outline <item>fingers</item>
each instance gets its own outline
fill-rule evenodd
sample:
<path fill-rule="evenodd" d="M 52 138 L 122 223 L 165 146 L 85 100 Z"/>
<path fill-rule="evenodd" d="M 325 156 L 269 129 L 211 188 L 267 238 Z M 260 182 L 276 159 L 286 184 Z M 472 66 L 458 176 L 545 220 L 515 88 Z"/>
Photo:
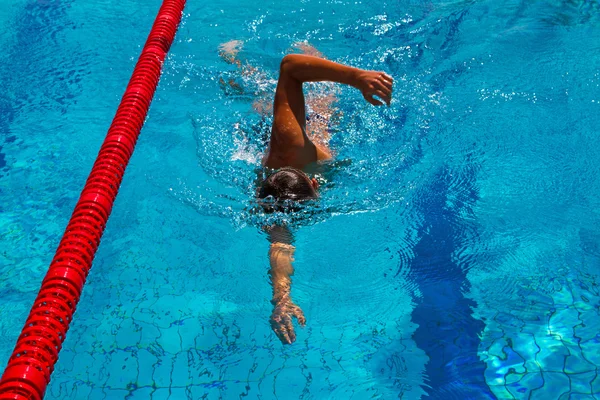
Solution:
<path fill-rule="evenodd" d="M 299 324 L 303 327 L 304 327 L 306 323 L 306 319 L 304 315 L 302 310 L 298 306 L 294 306 L 296 307 L 292 310 L 293 317 L 294 315 L 297 319 Z"/>
<path fill-rule="evenodd" d="M 283 344 L 292 344 L 293 342 L 285 326 L 280 326 L 278 330 L 275 330 L 275 332 L 278 337 Z M 295 341 L 295 337 L 294 335 L 294 339 Z M 292 332 L 293 334 L 293 329 Z"/>
<path fill-rule="evenodd" d="M 393 82 L 393 78 L 387 74 L 383 72 L 381 72 L 379 78 L 384 82 L 389 85 L 390 90 L 391 89 Z"/>
<path fill-rule="evenodd" d="M 365 99 L 370 103 L 376 106 L 379 106 L 384 104 L 380 101 L 374 98 L 373 96 L 376 95 L 380 98 L 389 106 L 391 101 L 391 93 L 387 93 L 381 90 L 375 90 L 372 92 L 364 95 Z"/>
<path fill-rule="evenodd" d="M 390 105 L 392 97 L 393 85 L 393 78 L 385 73 L 384 72 L 368 71 L 363 76 L 363 81 L 367 86 L 362 88 L 363 95 L 368 102 L 373 105 L 378 106 L 385 104 Z M 383 101 L 380 101 L 372 96 L 376 96 Z"/>
<path fill-rule="evenodd" d="M 381 101 L 374 99 L 372 94 L 370 94 L 364 96 L 367 101 L 371 104 L 376 106 L 380 106 L 384 104 Z"/>
<path fill-rule="evenodd" d="M 376 80 L 374 81 L 373 86 L 375 90 L 374 94 L 375 94 L 379 97 L 385 101 L 385 102 L 389 107 L 391 100 L 392 96 L 393 84 L 393 78 L 385 73 L 384 72 L 380 72 Z"/>
<path fill-rule="evenodd" d="M 296 335 L 293 326 L 291 317 L 287 317 L 285 321 L 285 328 L 288 335 L 289 342 L 287 343 L 290 344 L 296 341 Z"/>
<path fill-rule="evenodd" d="M 379 77 L 373 86 L 376 90 L 375 94 L 381 98 L 386 102 L 389 107 L 392 95 L 393 79 L 384 73 L 381 73 Z"/>
<path fill-rule="evenodd" d="M 382 89 L 384 88 L 390 91 L 391 93 L 393 84 L 393 79 L 382 72 L 377 81 Z"/>
<path fill-rule="evenodd" d="M 271 326 L 273 330 L 277 336 L 283 344 L 291 344 L 293 341 L 290 335 L 289 329 L 291 328 L 291 332 L 295 341 L 295 335 L 293 331 L 293 327 L 291 325 L 291 318 L 288 316 L 281 316 L 277 315 L 271 317 Z"/>
<path fill-rule="evenodd" d="M 306 319 L 300 307 L 292 305 L 288 310 L 282 313 L 275 313 L 270 317 L 270 322 L 272 329 L 279 339 L 284 344 L 292 344 L 297 339 L 293 325 L 292 317 L 296 318 L 302 327 L 306 325 Z"/>
<path fill-rule="evenodd" d="M 390 92 L 392 92 L 392 89 L 393 83 L 384 79 L 379 79 L 378 82 L 380 88 L 386 90 Z"/>
<path fill-rule="evenodd" d="M 373 94 L 376 95 L 385 102 L 388 106 L 390 105 L 391 97 L 391 93 L 389 93 L 389 91 L 376 90 Z"/>
<path fill-rule="evenodd" d="M 376 81 L 373 85 L 373 89 L 377 91 L 380 91 L 386 94 L 384 95 L 391 98 L 392 89 L 382 82 L 384 81 Z"/>

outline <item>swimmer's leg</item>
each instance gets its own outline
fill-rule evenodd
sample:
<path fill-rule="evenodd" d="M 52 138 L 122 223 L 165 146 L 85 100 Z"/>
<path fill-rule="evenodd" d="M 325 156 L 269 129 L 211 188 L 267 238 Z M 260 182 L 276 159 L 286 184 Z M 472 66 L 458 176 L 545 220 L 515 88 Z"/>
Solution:
<path fill-rule="evenodd" d="M 252 109 L 260 115 L 260 120 L 250 126 L 240 123 L 234 124 L 234 131 L 239 134 L 243 140 L 248 140 L 251 142 L 258 142 L 262 154 L 269 141 L 271 126 L 271 117 L 273 114 L 272 96 L 271 91 L 276 81 L 270 79 L 266 74 L 246 61 L 243 61 L 238 55 L 243 48 L 243 41 L 239 40 L 232 40 L 219 45 L 219 55 L 224 61 L 237 67 L 235 72 L 224 73 L 219 80 L 220 85 L 226 94 L 234 94 L 252 102 Z"/>
<path fill-rule="evenodd" d="M 264 118 L 265 118 L 272 115 L 273 113 L 273 105 L 269 98 L 261 97 L 255 100 L 254 99 L 252 106 L 255 111 Z"/>
<path fill-rule="evenodd" d="M 247 62 L 243 63 L 239 57 L 238 58 L 238 53 L 242 50 L 243 46 L 243 41 L 239 40 L 233 40 L 226 42 L 219 45 L 219 55 L 225 62 L 236 65 L 243 76 L 250 76 L 258 72 L 258 68 L 254 67 Z"/>
<path fill-rule="evenodd" d="M 271 99 L 263 96 L 255 100 L 252 105 L 253 109 L 260 115 L 265 117 L 269 116 L 273 114 L 273 103 Z M 295 42 L 292 47 L 298 50 L 304 54 L 319 57 L 324 58 L 322 54 L 313 46 L 305 42 Z M 232 41 L 221 45 L 221 48 L 225 47 L 238 46 L 240 41 Z M 307 102 L 310 108 L 312 98 L 308 98 Z M 232 63 L 239 63 L 234 57 Z"/>
<path fill-rule="evenodd" d="M 241 76 L 245 78 L 251 78 L 257 80 L 261 75 L 258 69 L 247 62 L 243 62 L 238 56 L 238 53 L 243 49 L 243 41 L 239 40 L 233 40 L 223 43 L 219 47 L 219 56 L 226 62 L 237 66 L 237 69 Z M 243 94 L 245 91 L 241 84 L 232 78 L 227 78 L 219 77 L 219 83 L 224 90 L 230 89 L 239 94 Z"/>

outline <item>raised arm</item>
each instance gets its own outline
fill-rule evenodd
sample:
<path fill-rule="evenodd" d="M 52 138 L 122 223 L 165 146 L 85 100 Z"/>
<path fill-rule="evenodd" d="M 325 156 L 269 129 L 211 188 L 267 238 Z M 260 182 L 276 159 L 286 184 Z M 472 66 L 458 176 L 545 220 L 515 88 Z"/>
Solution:
<path fill-rule="evenodd" d="M 377 106 L 391 103 L 393 79 L 384 72 L 363 70 L 344 65 L 309 55 L 294 54 L 285 56 L 282 60 L 280 66 L 280 74 L 275 95 L 273 111 L 274 115 L 273 128 L 268 151 L 263 163 L 270 168 L 278 168 L 289 166 L 300 169 L 313 162 L 331 159 L 331 152 L 326 147 L 313 143 L 306 134 L 306 119 L 305 100 L 302 88 L 303 82 L 328 81 L 350 85 L 360 90 L 366 101 Z M 378 96 L 382 101 L 373 97 Z"/>
<path fill-rule="evenodd" d="M 296 54 L 291 54 L 284 57 L 281 63 L 281 74 L 300 82 L 330 81 L 350 85 L 360 90 L 367 101 L 374 105 L 380 105 L 384 104 L 372 97 L 376 95 L 389 105 L 391 100 L 393 80 L 390 76 L 383 72 L 363 70 L 351 67 L 320 58 L 306 55 Z"/>

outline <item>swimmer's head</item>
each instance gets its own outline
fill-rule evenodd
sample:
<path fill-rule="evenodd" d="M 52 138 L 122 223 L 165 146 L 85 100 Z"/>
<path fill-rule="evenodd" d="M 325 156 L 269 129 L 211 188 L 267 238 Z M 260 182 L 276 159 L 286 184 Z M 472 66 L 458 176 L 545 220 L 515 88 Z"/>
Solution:
<path fill-rule="evenodd" d="M 319 185 L 315 178 L 310 179 L 305 173 L 298 169 L 286 167 L 270 175 L 263 183 L 259 190 L 258 195 L 258 199 L 265 199 L 271 196 L 274 201 L 274 205 L 270 206 L 262 205 L 268 211 L 285 211 L 285 207 L 281 206 L 287 201 L 294 202 L 301 202 L 318 198 L 317 190 Z"/>

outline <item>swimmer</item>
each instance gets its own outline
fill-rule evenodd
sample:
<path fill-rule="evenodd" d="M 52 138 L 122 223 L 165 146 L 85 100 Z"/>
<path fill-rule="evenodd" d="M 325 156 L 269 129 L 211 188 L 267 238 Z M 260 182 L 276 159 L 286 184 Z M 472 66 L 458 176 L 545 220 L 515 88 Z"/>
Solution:
<path fill-rule="evenodd" d="M 349 85 L 360 90 L 366 101 L 375 106 L 389 105 L 392 97 L 393 78 L 383 72 L 363 70 L 344 65 L 324 59 L 318 51 L 306 44 L 296 45 L 305 54 L 288 54 L 282 58 L 272 111 L 274 118 L 268 147 L 262 165 L 275 171 L 266 178 L 258 190 L 258 199 L 264 199 L 270 196 L 275 200 L 275 204 L 288 200 L 301 202 L 318 198 L 318 181 L 306 174 L 312 164 L 333 158 L 328 145 L 329 135 L 326 128 L 332 114 L 330 107 L 336 96 L 322 96 L 313 108 L 319 108 L 316 120 L 318 127 L 307 132 L 306 106 L 303 86 L 304 82 L 331 82 Z M 274 308 L 270 320 L 271 327 L 283 344 L 290 344 L 297 340 L 292 321 L 295 317 L 301 326 L 305 326 L 306 320 L 300 307 L 294 303 L 291 297 L 291 277 L 294 271 L 293 266 L 295 248 L 292 244 L 291 235 L 286 227 L 274 226 L 267 229 L 271 243 L 269 253 L 270 268 L 269 273 L 273 289 L 272 303 Z M 257 70 L 253 67 L 244 65 L 235 58 L 242 42 L 232 41 L 221 46 L 221 57 L 243 69 L 242 73 L 252 74 Z M 254 104 L 257 111 L 270 109 L 263 106 L 259 108 Z"/>

